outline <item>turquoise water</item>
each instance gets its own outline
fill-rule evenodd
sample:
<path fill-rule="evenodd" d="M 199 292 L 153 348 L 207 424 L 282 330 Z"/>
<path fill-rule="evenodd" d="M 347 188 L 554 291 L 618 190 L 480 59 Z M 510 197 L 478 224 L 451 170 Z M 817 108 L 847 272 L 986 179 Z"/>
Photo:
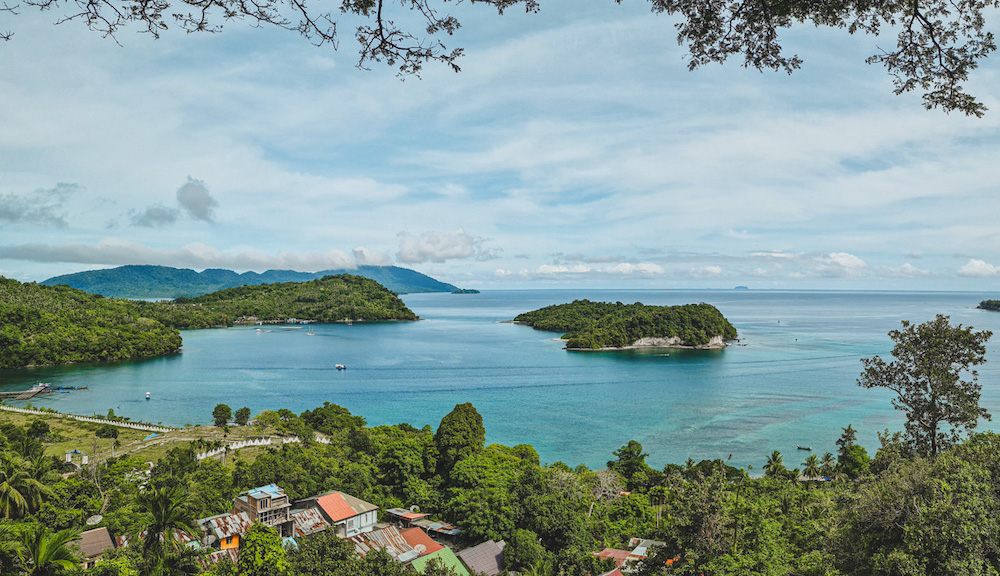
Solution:
<path fill-rule="evenodd" d="M 285 407 L 297 412 L 331 401 L 365 417 L 370 425 L 401 423 L 435 426 L 456 403 L 472 402 L 484 417 L 488 442 L 533 444 L 544 461 L 603 466 L 617 448 L 634 438 L 643 444 L 652 465 L 731 456 L 734 464 L 759 470 L 771 450 L 781 450 L 793 466 L 804 456 L 795 445 L 811 445 L 816 453 L 831 451 L 842 427 L 853 424 L 869 451 L 877 447 L 876 430 L 901 428 L 902 417 L 892 409 L 887 393 L 857 387 L 861 358 L 890 352 L 891 342 L 885 334 L 905 319 L 920 323 L 942 312 L 956 322 L 994 331 L 986 365 L 980 369 L 984 405 L 1000 419 L 1000 315 L 973 308 L 991 294 L 845 292 L 536 290 L 487 292 L 465 295 L 437 294 L 407 295 L 403 299 L 425 321 L 366 325 L 317 325 L 291 331 L 274 327 L 266 334 L 247 327 L 183 332 L 184 346 L 180 355 L 149 360 L 0 372 L 0 390 L 17 390 L 39 381 L 68 386 L 88 386 L 89 390 L 35 397 L 34 404 L 77 414 L 106 414 L 109 408 L 134 419 L 173 425 L 208 422 L 217 403 L 260 410 Z M 733 322 L 747 346 L 732 346 L 722 351 L 671 351 L 668 355 L 644 353 L 585 353 L 564 351 L 555 334 L 503 322 L 518 313 L 579 298 L 653 304 L 713 303 Z M 349 367 L 337 372 L 338 362 Z"/>

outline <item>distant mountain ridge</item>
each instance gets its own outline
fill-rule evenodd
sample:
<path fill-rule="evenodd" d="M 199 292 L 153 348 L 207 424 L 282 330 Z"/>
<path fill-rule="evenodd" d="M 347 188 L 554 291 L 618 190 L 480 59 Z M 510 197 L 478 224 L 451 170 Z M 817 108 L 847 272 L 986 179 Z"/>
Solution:
<path fill-rule="evenodd" d="M 207 269 L 199 273 L 193 270 L 151 265 L 127 265 L 116 268 L 81 272 L 53 277 L 39 283 L 46 286 L 65 285 L 94 294 L 120 298 L 160 298 L 195 297 L 225 289 L 242 286 L 290 282 L 305 282 L 336 274 L 353 274 L 374 280 L 397 294 L 435 292 L 450 292 L 457 290 L 456 286 L 442 282 L 414 270 L 393 266 L 359 266 L 354 269 L 326 270 L 312 273 L 287 270 L 269 270 L 263 273 L 250 272 L 240 273 L 223 269 Z"/>

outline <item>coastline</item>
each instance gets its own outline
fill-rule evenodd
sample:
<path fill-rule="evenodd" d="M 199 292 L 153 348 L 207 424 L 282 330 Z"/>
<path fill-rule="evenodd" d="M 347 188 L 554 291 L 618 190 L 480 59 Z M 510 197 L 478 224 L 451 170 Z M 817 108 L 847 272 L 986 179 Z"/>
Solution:
<path fill-rule="evenodd" d="M 656 337 L 647 337 L 637 340 L 631 345 L 623 347 L 581 348 L 563 348 L 572 351 L 594 352 L 611 351 L 619 351 L 643 349 L 662 349 L 666 350 L 673 349 L 704 350 L 721 350 L 726 348 L 731 345 L 720 336 L 715 336 L 706 345 L 685 345 L 679 337 L 664 338 Z M 562 339 L 555 339 L 566 342 L 568 340 Z"/>

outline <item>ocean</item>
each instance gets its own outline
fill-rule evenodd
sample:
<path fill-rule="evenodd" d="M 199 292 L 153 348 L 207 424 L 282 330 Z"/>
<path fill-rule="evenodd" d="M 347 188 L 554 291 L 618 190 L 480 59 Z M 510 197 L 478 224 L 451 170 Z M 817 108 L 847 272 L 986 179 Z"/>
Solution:
<path fill-rule="evenodd" d="M 293 330 L 269 325 L 260 333 L 253 327 L 184 331 L 181 354 L 146 360 L 0 371 L 0 390 L 19 390 L 38 382 L 89 388 L 34 397 L 33 404 L 76 414 L 106 414 L 109 409 L 133 419 L 176 426 L 210 422 L 213 407 L 220 403 L 259 410 L 285 408 L 298 412 L 330 402 L 343 405 L 372 425 L 406 423 L 434 428 L 457 403 L 471 402 L 483 416 L 489 442 L 533 445 L 543 461 L 603 467 L 614 451 L 634 438 L 642 444 L 651 466 L 719 458 L 758 472 L 772 450 L 780 450 L 791 468 L 807 455 L 795 446 L 811 446 L 813 453 L 835 452 L 834 442 L 849 423 L 859 431 L 859 441 L 874 455 L 879 430 L 901 430 L 904 416 L 892 408 L 890 392 L 857 387 L 862 358 L 889 354 L 893 344 L 886 334 L 905 320 L 920 323 L 943 313 L 957 323 L 997 333 L 988 346 L 987 364 L 979 368 L 983 405 L 1000 419 L 1000 314 L 976 309 L 978 302 L 997 294 L 945 292 L 882 292 L 606 290 L 520 290 L 462 294 L 411 294 L 402 298 L 422 318 L 422 322 L 303 326 Z M 664 305 L 705 302 L 715 305 L 736 327 L 742 341 L 722 351 L 569 352 L 554 334 L 504 322 L 523 312 L 580 298 Z"/>

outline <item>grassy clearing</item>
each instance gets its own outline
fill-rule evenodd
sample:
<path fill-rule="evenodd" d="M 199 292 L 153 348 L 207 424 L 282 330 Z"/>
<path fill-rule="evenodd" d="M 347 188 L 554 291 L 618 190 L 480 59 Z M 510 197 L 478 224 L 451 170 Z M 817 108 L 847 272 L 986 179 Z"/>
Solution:
<path fill-rule="evenodd" d="M 110 457 L 128 454 L 154 462 L 165 455 L 172 448 L 186 445 L 190 442 L 199 440 L 228 443 L 248 438 L 260 437 L 262 431 L 258 428 L 231 426 L 228 430 L 212 426 L 200 426 L 180 429 L 160 434 L 147 440 L 151 432 L 123 427 L 118 428 L 118 445 L 115 449 L 115 439 L 96 438 L 95 432 L 102 425 L 51 415 L 34 415 L 0 410 L 0 423 L 9 423 L 25 428 L 38 419 L 48 422 L 51 432 L 51 440 L 45 443 L 45 454 L 62 459 L 67 451 L 78 450 L 89 455 L 91 461 L 100 461 Z M 240 459 L 251 461 L 266 450 L 265 448 L 248 448 L 238 451 Z M 233 459 L 234 453 L 229 453 L 227 460 Z M 262 432 L 274 432 L 269 429 Z"/>

